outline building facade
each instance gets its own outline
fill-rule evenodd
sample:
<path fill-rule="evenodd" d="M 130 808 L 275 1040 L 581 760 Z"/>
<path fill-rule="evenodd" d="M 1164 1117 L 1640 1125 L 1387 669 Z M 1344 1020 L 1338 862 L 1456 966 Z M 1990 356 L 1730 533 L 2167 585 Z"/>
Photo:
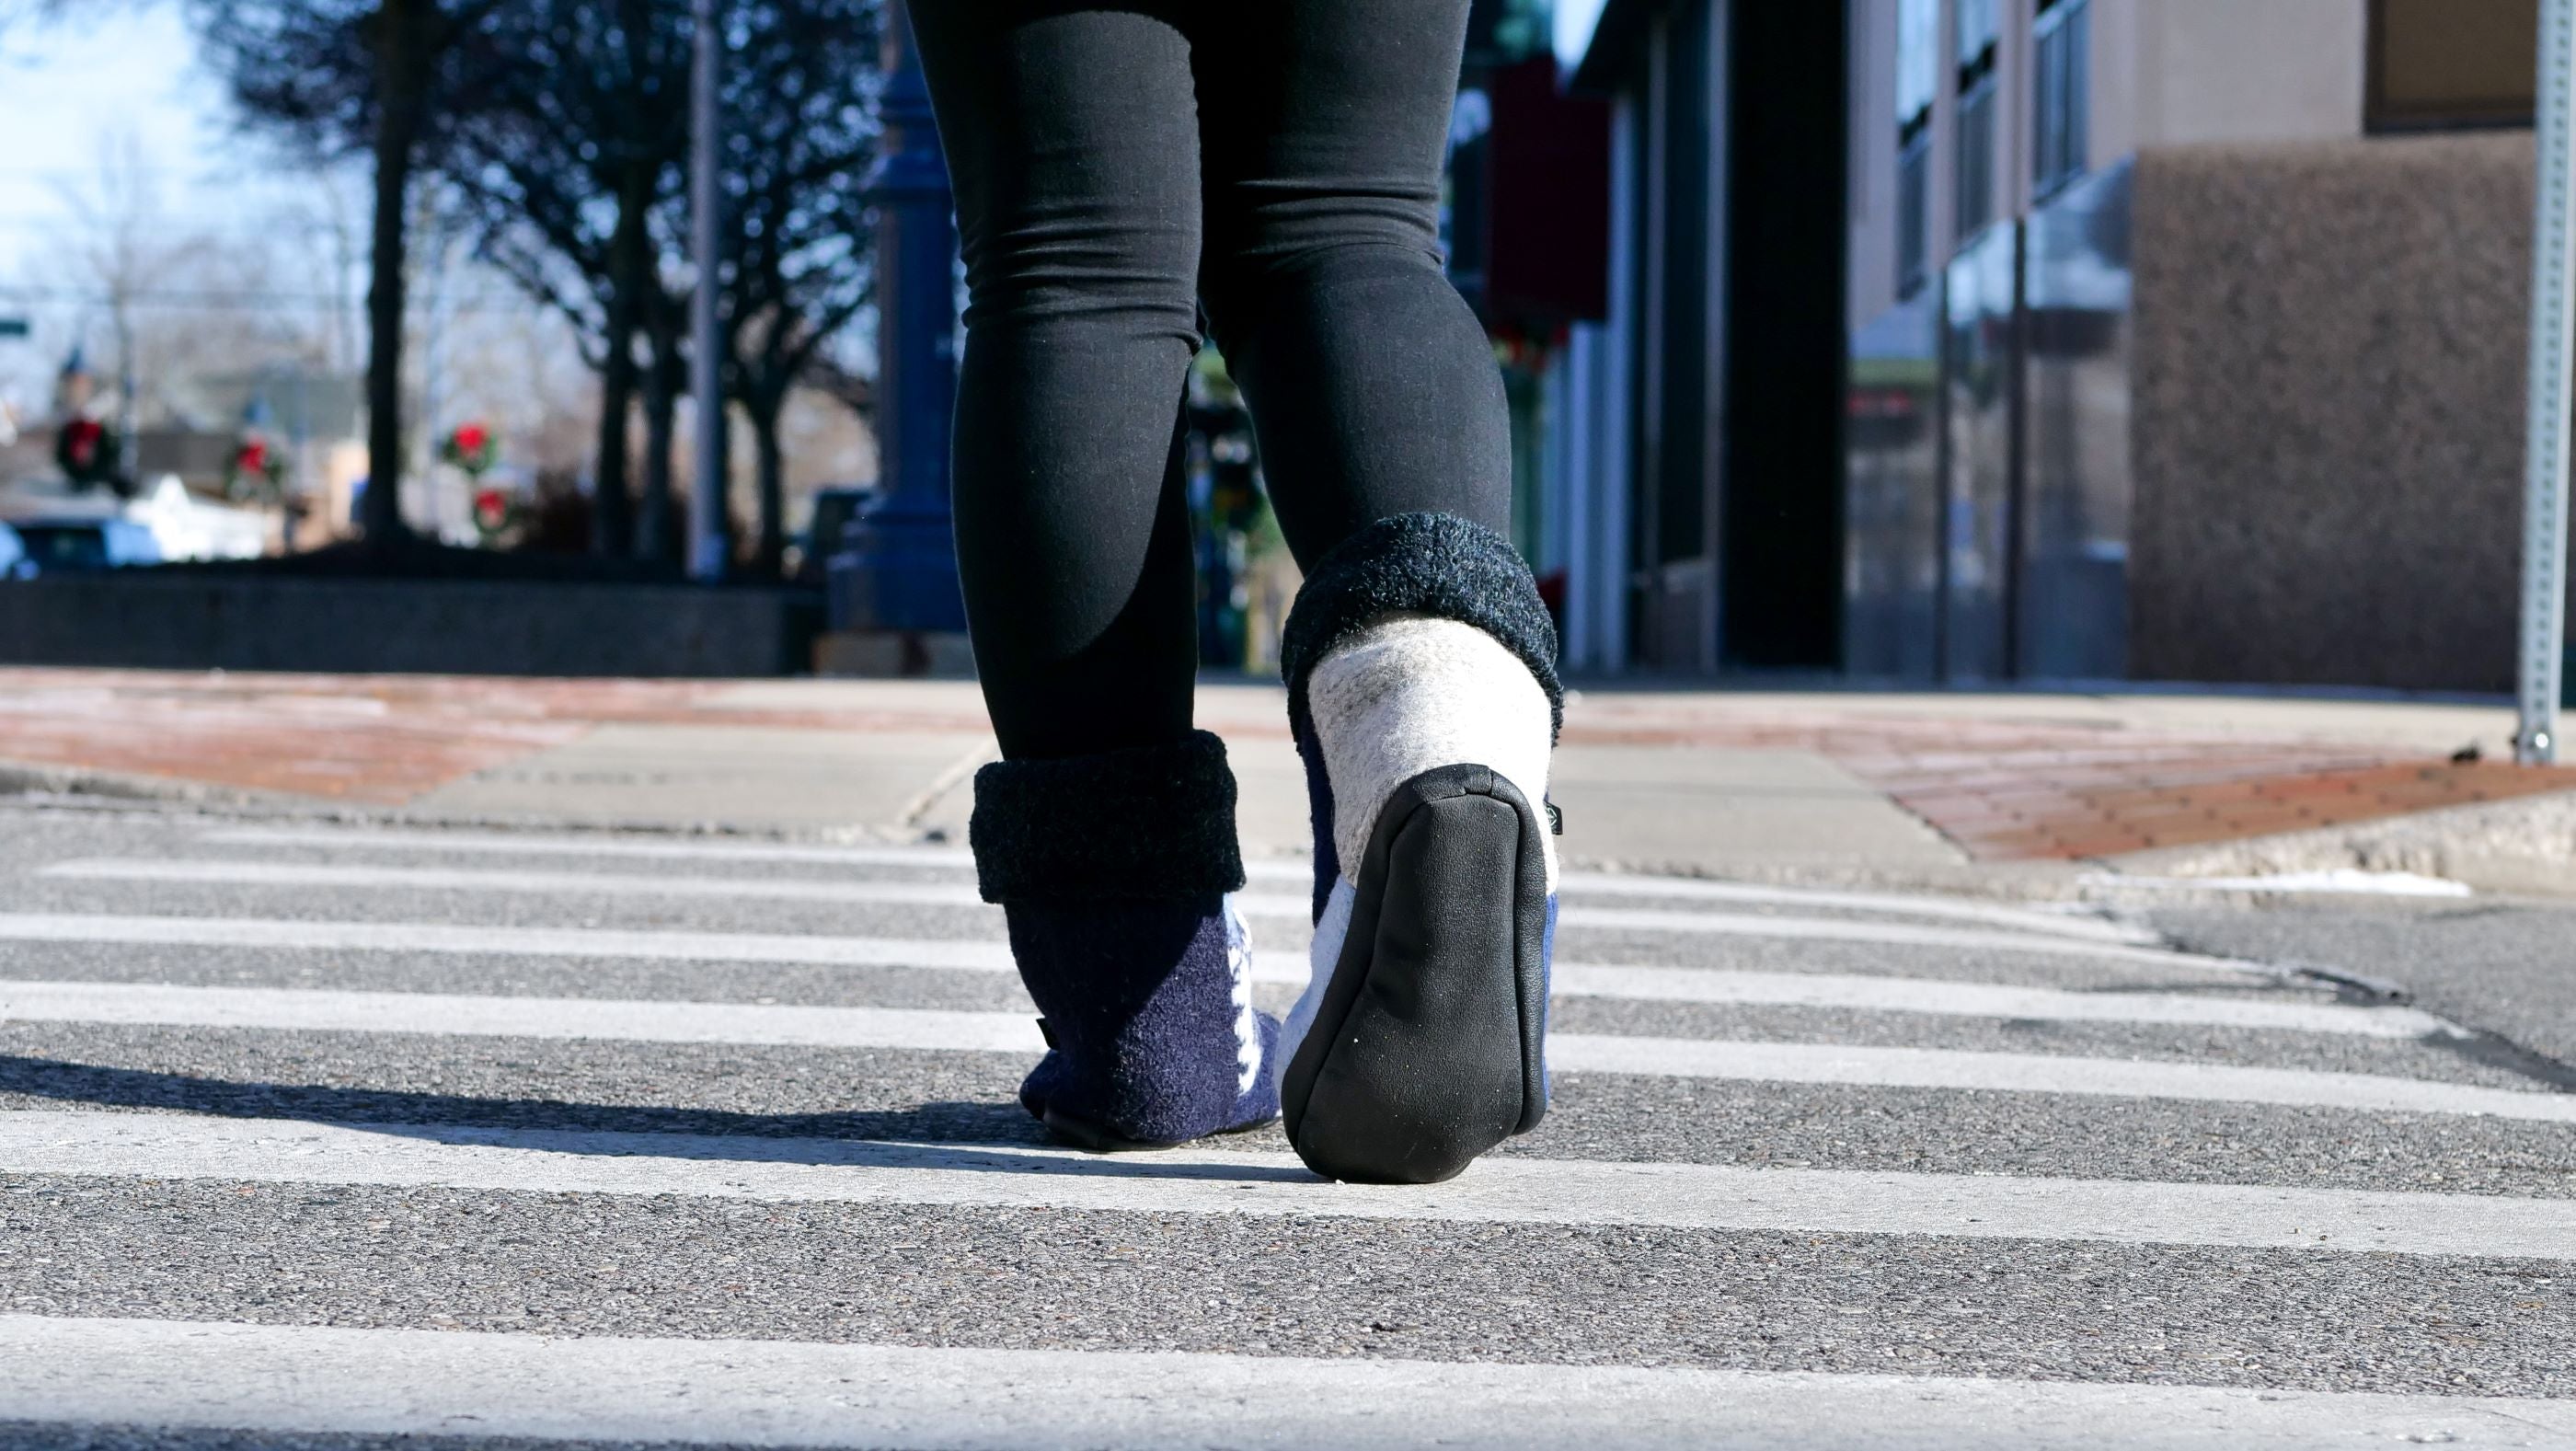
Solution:
<path fill-rule="evenodd" d="M 1702 674 L 1743 670 L 1822 670 L 1837 664 L 1840 633 L 1840 425 L 1842 359 L 1845 17 L 1839 5 L 1771 5 L 1747 0 L 1612 0 L 1559 7 L 1555 38 L 1570 90 L 1604 98 L 1608 107 L 1608 280 L 1603 315 L 1568 328 L 1544 375 L 1546 520 L 1539 566 L 1563 568 L 1567 656 L 1573 669 Z"/>
<path fill-rule="evenodd" d="M 2492 689 L 2509 680 L 2536 6 L 2516 0 L 1853 0 L 1849 318 L 1852 323 L 1845 657 L 1855 674 L 1950 680 L 2125 678 Z"/>
<path fill-rule="evenodd" d="M 1871 0 L 1792 7 L 1712 0 L 1568 0 L 1557 21 L 1573 84 L 1611 97 L 1612 265 L 1606 317 L 1573 330 L 1549 379 L 1552 510 L 1570 556 L 1568 653 L 1576 665 L 1697 670 L 1830 664 L 1851 677 L 1930 682 L 2156 680 L 2497 690 L 2511 681 L 2531 208 L 2536 0 Z"/>

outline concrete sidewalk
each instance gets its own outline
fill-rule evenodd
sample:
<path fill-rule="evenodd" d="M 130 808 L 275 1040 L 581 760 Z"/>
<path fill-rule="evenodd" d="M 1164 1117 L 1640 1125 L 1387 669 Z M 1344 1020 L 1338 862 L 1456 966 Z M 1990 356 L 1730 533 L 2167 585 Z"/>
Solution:
<path fill-rule="evenodd" d="M 2103 869 L 2187 874 L 2341 866 L 2403 867 L 2515 891 L 2576 891 L 2576 770 L 2528 771 L 2509 765 L 2510 712 L 2478 705 L 2212 696 L 1709 692 L 1619 688 L 1580 691 L 1570 702 L 1553 792 L 1568 818 L 1567 854 L 1579 863 L 1737 876 L 2039 887 Z M 972 683 L 564 681 L 418 676 L 353 677 L 0 670 L 0 785 L 22 790 L 201 799 L 448 821 L 726 830 L 881 839 L 963 838 L 974 770 L 994 754 Z M 1242 785 L 1242 830 L 1250 852 L 1298 853 L 1307 841 L 1302 785 L 1276 685 L 1210 683 L 1200 691 L 1200 722 L 1228 737 Z"/>

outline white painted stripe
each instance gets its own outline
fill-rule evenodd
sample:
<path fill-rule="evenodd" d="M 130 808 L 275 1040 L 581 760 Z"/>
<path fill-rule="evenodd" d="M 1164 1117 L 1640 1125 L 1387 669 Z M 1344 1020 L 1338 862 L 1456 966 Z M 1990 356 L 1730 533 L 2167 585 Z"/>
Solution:
<path fill-rule="evenodd" d="M 573 1040 L 1007 1052 L 1034 1055 L 1045 1049 L 1033 1012 L 1001 1012 L 233 987 L 201 987 L 80 982 L 0 981 L 0 1021 L 89 1023 L 296 1031 L 332 1031 Z"/>
<path fill-rule="evenodd" d="M 1823 1084 L 2247 1103 L 2273 1106 L 2491 1117 L 2535 1123 L 2576 1124 L 2576 1094 L 2503 1089 L 2387 1076 L 2184 1062 L 1913 1048 L 1551 1034 L 1548 1049 L 1551 1070 L 1775 1083 Z"/>
<path fill-rule="evenodd" d="M 2279 970 L 2260 963 L 2114 943 L 2034 936 L 2006 932 L 1836 919 L 1638 909 L 1568 907 L 1559 910 L 1559 928 L 1689 934 L 1939 948 L 1970 952 L 2008 952 L 2072 957 L 2173 968 L 2282 976 Z"/>
<path fill-rule="evenodd" d="M 0 940 L 319 951 L 349 951 L 936 969 L 1012 972 L 1009 950 L 1000 942 L 642 930 L 456 926 L 452 924 L 58 914 L 0 914 Z M 2455 1026 L 2417 1010 L 2169 993 L 2095 993 L 1903 977 L 1737 971 L 1567 963 L 1556 967 L 1557 997 L 1790 1006 L 2018 1019 L 2203 1025 L 2398 1038 L 2457 1033 Z M 1254 956 L 1255 981 L 1304 986 L 1308 967 L 1294 955 L 1275 951 Z"/>
<path fill-rule="evenodd" d="M 664 1042 L 764 1044 L 1036 1053 L 1042 1045 L 1029 1014 L 928 1010 L 63 982 L 0 982 L 0 1019 L 307 1031 L 348 1031 Z M 2182 1062 L 1909 1048 L 1554 1033 L 1548 1043 L 1554 1071 L 1744 1081 L 2219 1101 L 2363 1111 L 2487 1116 L 2542 1123 L 2576 1123 L 2576 1094 L 2512 1090 L 2386 1076 Z"/>
<path fill-rule="evenodd" d="M 429 851 L 452 853 L 965 870 L 973 867 L 971 852 L 959 848 L 895 845 L 817 845 L 696 838 L 647 838 L 619 835 L 576 836 L 504 832 L 266 826 L 218 829 L 198 838 L 216 845 Z M 1559 881 L 1565 894 L 1793 906 L 1975 921 L 2039 933 L 2148 946 L 2159 939 L 2146 928 L 2089 915 L 2082 907 L 2056 911 L 1969 900 L 1903 894 L 1826 890 L 1606 872 L 1568 872 Z M 1255 858 L 1244 863 L 1249 880 L 1304 883 L 1311 879 L 1308 864 Z"/>
<path fill-rule="evenodd" d="M 734 840 L 720 837 L 650 836 L 624 834 L 570 835 L 498 831 L 260 826 L 223 828 L 203 833 L 197 840 L 216 845 L 312 848 L 330 850 L 404 850 L 469 855 L 559 856 L 668 861 L 972 870 L 972 853 L 964 848 L 896 844 L 842 845 Z M 1280 864 L 1298 880 L 1307 878 L 1307 870 Z"/>
<path fill-rule="evenodd" d="M 0 1315 L 0 1403 L 27 1420 L 289 1432 L 806 1446 L 1013 1447 L 1052 1451 L 1343 1447 L 1379 1451 L 1436 1444 L 1468 1451 L 1574 1444 L 1606 1451 L 1692 1451 L 1723 1444 L 1799 1451 L 1934 1451 L 2103 1444 L 2162 1451 L 2431 1442 L 2496 1449 L 2576 1436 L 2576 1402 L 1881 1375 L 1225 1355 L 594 1337 Z"/>
<path fill-rule="evenodd" d="M 0 940 L 338 951 L 360 951 L 869 967 L 898 967 L 1005 972 L 1014 970 L 1007 944 L 989 940 L 905 939 L 684 931 L 477 926 L 408 922 L 372 922 L 70 914 L 0 914 Z"/>
<path fill-rule="evenodd" d="M 2162 939 L 2151 929 L 2088 914 L 2088 909 L 2071 906 L 2064 911 L 1931 896 L 1786 887 L 1619 873 L 1569 872 L 1560 877 L 1560 891 L 1569 896 L 1592 894 L 1636 898 L 1810 907 L 1887 915 L 1932 917 L 1979 922 L 2037 933 L 2151 947 Z"/>
<path fill-rule="evenodd" d="M 2170 993 L 2069 991 L 1920 978 L 1579 964 L 1558 965 L 1553 977 L 1557 996 L 1736 1005 L 1788 1006 L 1997 1019 L 2209 1026 L 2391 1038 L 2462 1035 L 2463 1029 L 2417 1009 Z"/>
<path fill-rule="evenodd" d="M 547 894 L 968 907 L 991 912 L 972 884 L 906 881 L 840 881 L 576 872 L 516 868 L 500 870 L 243 861 L 105 859 L 68 861 L 41 868 L 38 875 L 58 879 L 159 883 L 525 894 Z"/>
<path fill-rule="evenodd" d="M 971 885 L 921 882 L 787 880 L 772 878 L 718 878 L 579 872 L 164 859 L 102 859 L 64 862 L 41 868 L 39 875 L 55 879 L 257 886 L 704 899 L 989 908 Z M 2002 932 L 1841 919 L 1565 906 L 1559 912 L 1559 928 L 1660 932 L 2054 955 L 2177 968 L 2279 975 L 2261 964 L 2103 942 Z M 1234 898 L 1238 909 L 1249 916 L 1309 923 L 1313 906 L 1306 897 L 1244 893 Z"/>
<path fill-rule="evenodd" d="M 0 1173 L 175 1179 L 816 1202 L 1467 1222 L 1643 1226 L 2130 1243 L 2576 1260 L 2576 1217 L 2565 1200 L 2316 1189 L 1491 1157 L 1445 1185 L 1384 1187 L 1324 1183 L 1286 1154 L 1189 1148 L 1148 1155 L 1100 1156 L 1048 1148 L 495 1128 L 420 1124 L 350 1125 L 133 1113 L 32 1111 L 0 1113 Z"/>
<path fill-rule="evenodd" d="M 2079 885 L 2098 888 L 2179 891 L 2223 891 L 2274 894 L 2308 894 L 2458 898 L 2474 897 L 2475 889 L 2466 883 L 2409 872 L 2383 872 L 2346 868 L 2249 876 L 2180 877 L 2134 876 L 2111 872 L 2092 873 L 2078 879 Z"/>

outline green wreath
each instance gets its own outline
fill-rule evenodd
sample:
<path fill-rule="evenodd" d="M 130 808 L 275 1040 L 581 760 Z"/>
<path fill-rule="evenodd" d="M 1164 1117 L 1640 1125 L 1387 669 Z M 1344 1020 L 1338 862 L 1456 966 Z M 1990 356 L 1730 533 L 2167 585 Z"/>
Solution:
<path fill-rule="evenodd" d="M 284 454 L 259 433 L 244 436 L 235 446 L 228 460 L 225 475 L 226 496 L 237 501 L 277 501 L 283 498 L 287 474 L 287 463 Z"/>
<path fill-rule="evenodd" d="M 55 462 L 64 475 L 75 487 L 84 488 L 117 481 L 122 441 L 111 427 L 101 421 L 77 416 L 63 425 L 56 438 Z"/>

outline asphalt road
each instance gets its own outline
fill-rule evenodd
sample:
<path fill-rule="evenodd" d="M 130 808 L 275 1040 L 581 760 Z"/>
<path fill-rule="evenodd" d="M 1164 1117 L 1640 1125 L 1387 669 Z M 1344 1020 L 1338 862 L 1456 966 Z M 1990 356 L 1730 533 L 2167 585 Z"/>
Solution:
<path fill-rule="evenodd" d="M 2142 920 L 1971 902 L 1572 880 L 1565 896 L 1550 1119 L 1451 1186 L 1401 1191 L 1322 1185 L 1266 1130 L 1168 1154 L 1101 1160 L 1053 1148 L 1010 1100 L 1035 1038 L 987 909 L 952 852 L 834 851 L 682 839 L 287 826 L 183 813 L 0 808 L 0 1446 L 753 1446 L 2319 1446 L 2388 1441 L 2576 1447 L 2576 910 L 2529 903 L 2163 903 Z M 1270 868 L 1249 887 L 1265 1005 L 1285 1005 L 1304 946 L 1291 871 Z M 2393 1004 L 2281 965 L 2396 981 L 2416 996 Z"/>

